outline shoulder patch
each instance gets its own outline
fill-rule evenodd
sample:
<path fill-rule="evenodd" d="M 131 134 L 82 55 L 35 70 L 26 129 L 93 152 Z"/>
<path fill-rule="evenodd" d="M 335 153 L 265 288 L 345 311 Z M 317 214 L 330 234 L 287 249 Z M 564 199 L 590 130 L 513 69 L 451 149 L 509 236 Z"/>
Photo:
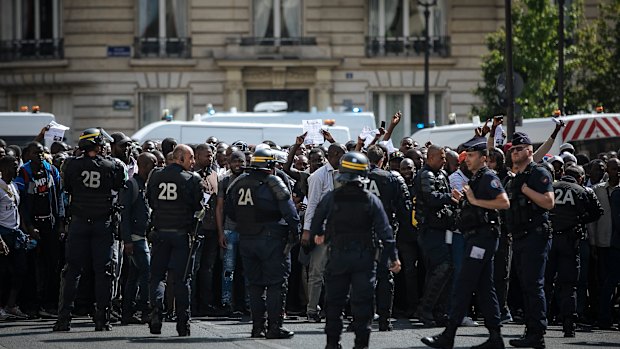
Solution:
<path fill-rule="evenodd" d="M 547 176 L 541 176 L 541 181 L 543 184 L 547 184 L 549 181 L 549 177 Z"/>
<path fill-rule="evenodd" d="M 496 189 L 500 188 L 501 184 L 502 183 L 498 180 L 500 179 L 493 179 L 490 184 L 492 188 Z"/>

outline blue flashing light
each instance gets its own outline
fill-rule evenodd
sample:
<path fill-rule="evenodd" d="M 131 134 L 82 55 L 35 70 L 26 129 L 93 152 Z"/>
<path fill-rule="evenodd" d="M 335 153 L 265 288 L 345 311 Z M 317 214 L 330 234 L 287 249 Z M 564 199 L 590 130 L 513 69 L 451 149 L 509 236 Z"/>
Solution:
<path fill-rule="evenodd" d="M 358 107 L 355 107 L 351 110 L 355 113 L 359 113 L 362 112 L 362 108 Z"/>
<path fill-rule="evenodd" d="M 421 129 L 425 128 L 425 127 L 424 123 L 419 123 L 417 124 L 416 125 L 417 129 Z"/>

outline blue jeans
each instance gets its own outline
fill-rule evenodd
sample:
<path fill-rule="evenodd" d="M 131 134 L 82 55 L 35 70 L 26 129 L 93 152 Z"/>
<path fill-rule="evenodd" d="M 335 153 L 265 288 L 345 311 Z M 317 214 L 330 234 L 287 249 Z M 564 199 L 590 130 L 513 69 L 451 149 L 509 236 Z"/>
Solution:
<path fill-rule="evenodd" d="M 150 251 L 146 240 L 133 241 L 133 254 L 127 258 L 129 263 L 128 272 L 128 277 L 125 284 L 123 299 L 123 317 L 131 317 L 135 311 L 133 304 L 136 298 L 136 294 L 139 287 L 139 301 L 136 305 L 137 310 L 141 310 L 143 313 L 149 311 L 149 291 L 150 269 Z"/>
<path fill-rule="evenodd" d="M 224 251 L 223 258 L 222 283 L 222 304 L 231 304 L 233 295 L 234 272 L 236 265 L 236 260 L 239 249 L 239 235 L 237 231 L 225 230 L 224 232 L 227 243 L 227 247 Z"/>

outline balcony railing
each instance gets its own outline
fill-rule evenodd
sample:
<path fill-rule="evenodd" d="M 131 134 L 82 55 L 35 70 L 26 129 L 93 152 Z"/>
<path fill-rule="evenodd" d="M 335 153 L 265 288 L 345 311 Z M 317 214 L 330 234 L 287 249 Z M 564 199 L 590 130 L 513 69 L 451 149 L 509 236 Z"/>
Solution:
<path fill-rule="evenodd" d="M 136 37 L 134 43 L 134 54 L 135 58 L 191 58 L 191 38 L 158 38 Z"/>
<path fill-rule="evenodd" d="M 60 59 L 64 58 L 64 53 L 63 38 L 57 39 L 21 39 L 0 41 L 0 61 L 5 62 L 23 60 L 37 60 Z"/>
<path fill-rule="evenodd" d="M 424 56 L 425 38 L 423 37 L 366 37 L 366 53 L 367 57 L 387 56 Z M 447 57 L 450 56 L 450 38 L 447 36 L 431 36 L 429 43 L 429 51 L 431 56 Z"/>
<path fill-rule="evenodd" d="M 317 44 L 315 37 L 283 37 L 279 38 L 269 37 L 243 37 L 239 38 L 232 38 L 229 40 L 235 40 L 238 45 L 242 46 L 309 46 Z"/>

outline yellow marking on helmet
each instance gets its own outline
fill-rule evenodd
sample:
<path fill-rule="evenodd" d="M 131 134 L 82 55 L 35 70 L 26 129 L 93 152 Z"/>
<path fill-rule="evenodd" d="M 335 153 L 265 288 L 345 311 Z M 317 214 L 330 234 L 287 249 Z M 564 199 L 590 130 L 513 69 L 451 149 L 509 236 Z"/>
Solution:
<path fill-rule="evenodd" d="M 274 161 L 275 159 L 274 157 L 256 156 L 257 157 L 252 157 L 251 160 L 253 162 L 259 162 Z"/>
<path fill-rule="evenodd" d="M 82 134 L 79 138 L 80 140 L 94 137 L 98 136 L 102 133 L 98 132 L 100 133 L 94 133 L 83 135 Z"/>
<path fill-rule="evenodd" d="M 341 166 L 348 169 L 359 170 L 364 170 L 368 169 L 368 165 L 367 164 L 355 163 L 347 161 L 342 161 Z"/>

